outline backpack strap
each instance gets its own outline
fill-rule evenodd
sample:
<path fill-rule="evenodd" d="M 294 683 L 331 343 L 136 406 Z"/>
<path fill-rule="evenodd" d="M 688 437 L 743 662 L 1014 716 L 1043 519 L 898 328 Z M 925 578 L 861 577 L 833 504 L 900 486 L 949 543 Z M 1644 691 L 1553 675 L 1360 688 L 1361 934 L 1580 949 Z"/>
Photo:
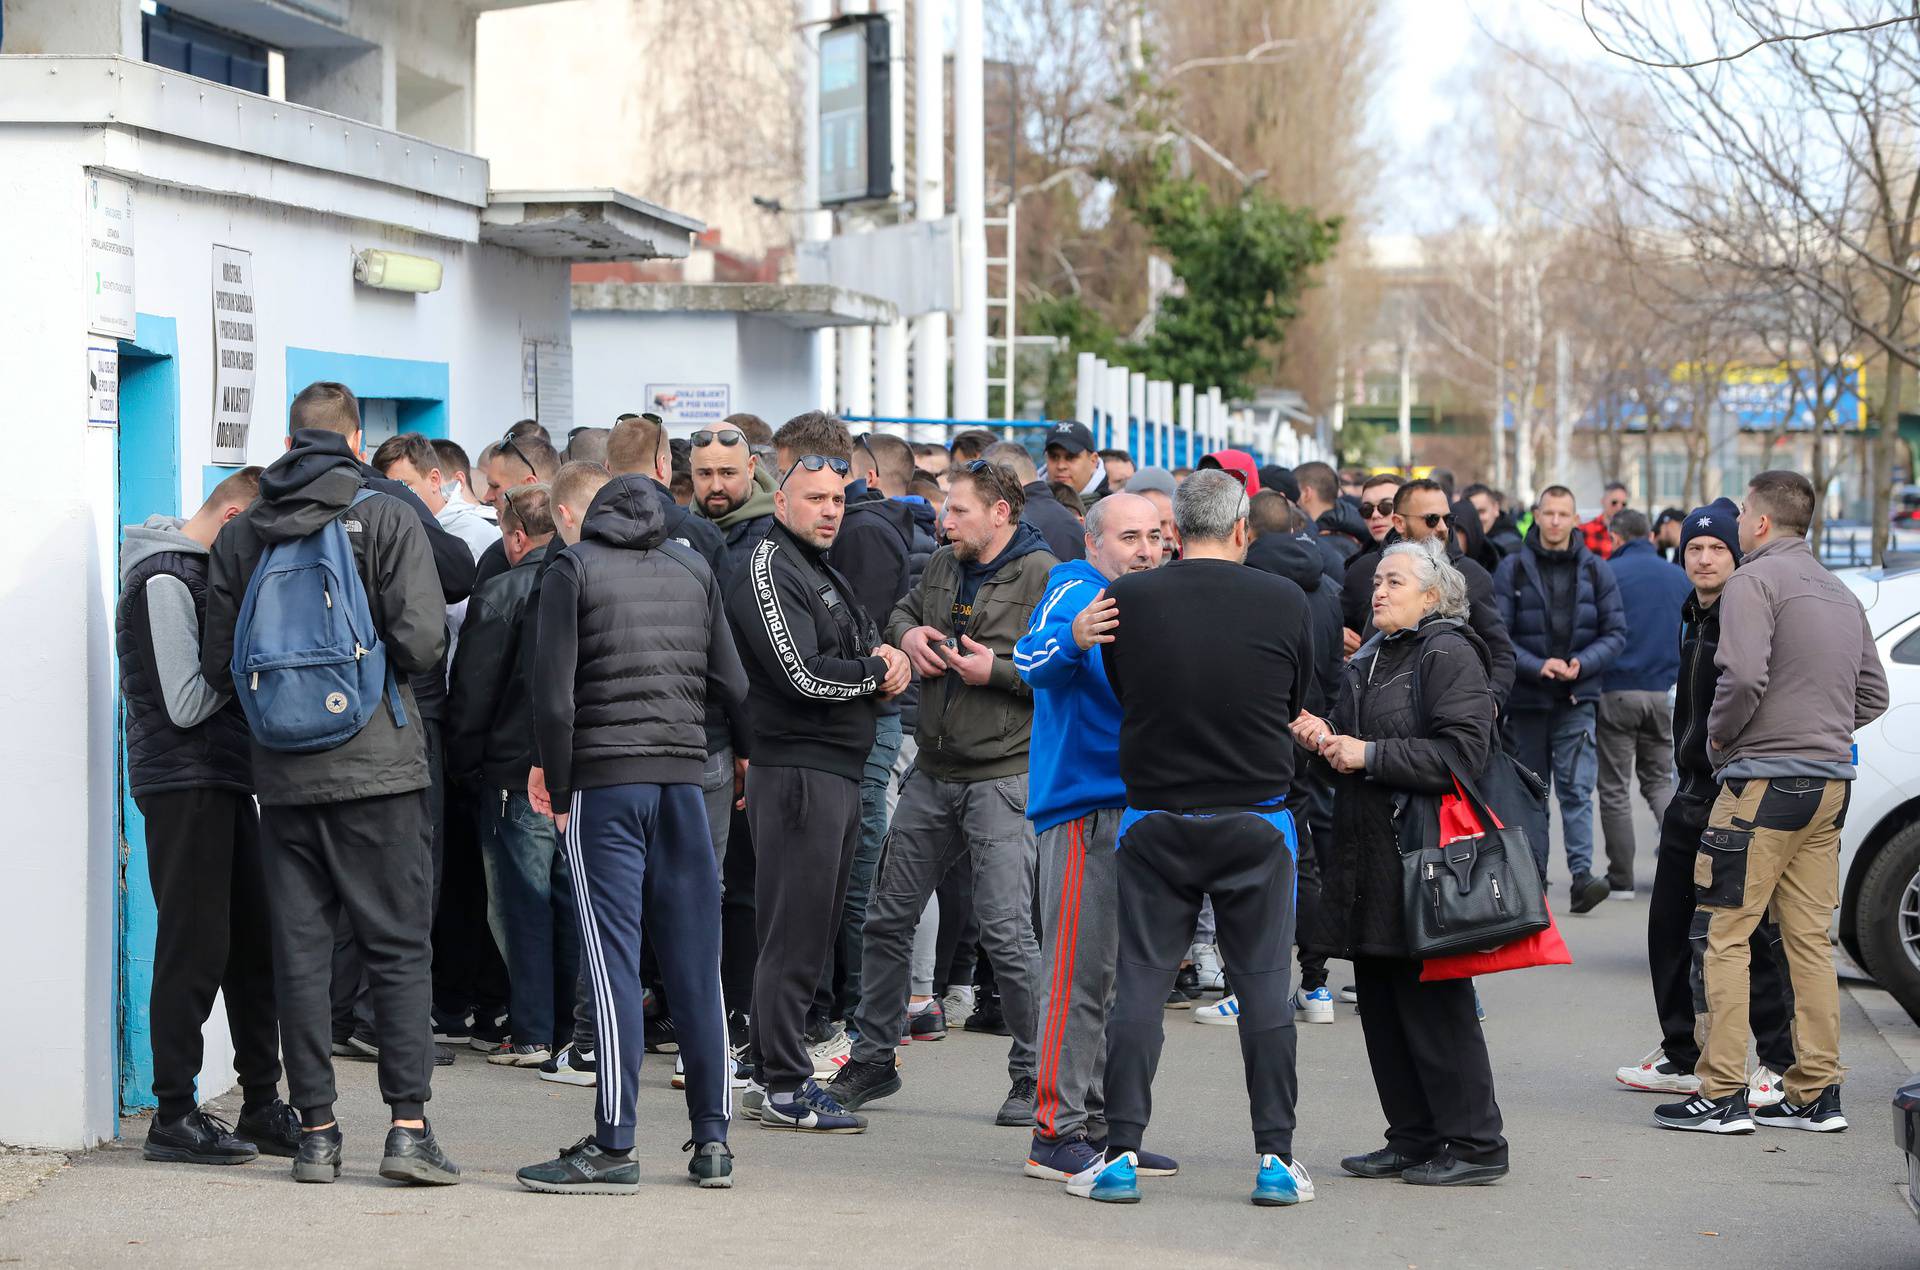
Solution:
<path fill-rule="evenodd" d="M 386 658 L 385 673 L 389 707 L 396 727 L 403 728 L 410 725 L 400 692 L 397 677 L 394 672 L 391 657 Z M 342 515 L 383 491 L 364 486 L 359 489 Z"/>

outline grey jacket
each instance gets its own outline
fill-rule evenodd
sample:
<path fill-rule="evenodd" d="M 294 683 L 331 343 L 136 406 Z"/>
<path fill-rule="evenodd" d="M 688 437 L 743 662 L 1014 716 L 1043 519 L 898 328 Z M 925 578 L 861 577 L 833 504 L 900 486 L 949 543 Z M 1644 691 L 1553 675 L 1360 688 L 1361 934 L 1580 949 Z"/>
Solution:
<path fill-rule="evenodd" d="M 1772 540 L 1747 556 L 1727 584 L 1720 605 L 1720 638 L 1715 662 L 1720 674 L 1708 723 L 1709 752 L 1721 779 L 1788 776 L 1853 780 L 1852 745 L 1854 731 L 1884 713 L 1889 703 L 1887 683 L 1863 608 L 1851 591 L 1818 562 L 1804 538 Z"/>

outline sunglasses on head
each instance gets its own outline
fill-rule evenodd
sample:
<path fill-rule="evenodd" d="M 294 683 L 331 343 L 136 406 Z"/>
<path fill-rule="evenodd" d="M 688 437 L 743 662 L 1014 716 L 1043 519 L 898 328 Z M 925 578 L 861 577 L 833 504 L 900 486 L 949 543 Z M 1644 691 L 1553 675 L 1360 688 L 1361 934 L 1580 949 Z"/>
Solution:
<path fill-rule="evenodd" d="M 716 443 L 729 447 L 740 444 L 744 441 L 744 434 L 736 429 L 729 428 L 720 430 L 703 429 L 693 432 L 690 437 L 691 445 L 697 448 Z"/>
<path fill-rule="evenodd" d="M 810 472 L 816 472 L 824 468 L 832 470 L 838 477 L 845 478 L 852 468 L 848 459 L 811 454 L 800 456 L 781 479 L 782 487 L 790 479 L 794 472 L 803 468 Z"/>
<path fill-rule="evenodd" d="M 1390 497 L 1373 502 L 1361 502 L 1358 507 L 1363 517 L 1368 517 L 1376 515 L 1383 517 L 1391 516 L 1394 512 L 1394 499 Z"/>
<path fill-rule="evenodd" d="M 500 445 L 502 449 L 510 453 L 528 468 L 530 473 L 537 473 L 535 466 L 532 462 L 517 445 L 515 439 L 510 433 L 502 438 Z"/>

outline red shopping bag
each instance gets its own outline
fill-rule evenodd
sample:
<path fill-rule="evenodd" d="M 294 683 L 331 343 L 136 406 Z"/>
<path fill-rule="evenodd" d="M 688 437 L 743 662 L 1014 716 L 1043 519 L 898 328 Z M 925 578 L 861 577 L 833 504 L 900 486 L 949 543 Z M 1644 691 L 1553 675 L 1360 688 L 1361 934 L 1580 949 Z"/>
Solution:
<path fill-rule="evenodd" d="M 1543 965 L 1571 965 L 1573 960 L 1549 909 L 1549 925 L 1545 929 L 1495 949 L 1470 951 L 1424 960 L 1420 977 L 1423 982 L 1468 978 Z"/>

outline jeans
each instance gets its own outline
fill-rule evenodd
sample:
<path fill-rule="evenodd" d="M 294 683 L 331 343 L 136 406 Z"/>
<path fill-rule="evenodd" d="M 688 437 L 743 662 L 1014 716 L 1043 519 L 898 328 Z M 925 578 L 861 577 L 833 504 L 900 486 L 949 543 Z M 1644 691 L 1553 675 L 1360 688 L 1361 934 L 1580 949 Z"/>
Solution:
<path fill-rule="evenodd" d="M 490 920 L 496 938 L 505 950 L 509 973 L 512 1028 L 515 1043 L 550 1044 L 565 1038 L 555 1001 L 571 1002 L 578 972 L 578 933 L 570 868 L 558 845 L 553 821 L 534 811 L 524 791 L 487 790 L 480 813 L 482 848 L 491 897 Z"/>
<path fill-rule="evenodd" d="M 867 757 L 860 785 L 861 818 L 859 843 L 852 864 L 834 953 L 840 971 L 838 996 L 845 1012 L 834 1017 L 848 1017 L 857 1005 L 861 995 L 861 946 L 868 901 L 891 819 L 887 794 L 902 738 L 898 714 L 878 717 L 875 741 Z"/>
<path fill-rule="evenodd" d="M 1515 711 L 1510 717 L 1513 751 L 1517 759 L 1550 783 L 1560 808 L 1566 858 L 1571 878 L 1578 879 L 1591 875 L 1593 847 L 1593 801 L 1597 771 L 1596 710 L 1594 703 L 1558 702 L 1546 710 Z M 1549 859 L 1549 815 L 1544 805 L 1524 810 L 1522 820 L 1543 879 L 1546 875 Z"/>
<path fill-rule="evenodd" d="M 1633 821 L 1632 787 L 1637 774 L 1641 794 L 1657 822 L 1663 817 L 1674 788 L 1672 714 L 1665 691 L 1620 691 L 1604 693 L 1598 708 L 1598 789 L 1602 835 L 1608 862 L 1608 877 L 1613 890 L 1633 889 L 1636 834 Z"/>

